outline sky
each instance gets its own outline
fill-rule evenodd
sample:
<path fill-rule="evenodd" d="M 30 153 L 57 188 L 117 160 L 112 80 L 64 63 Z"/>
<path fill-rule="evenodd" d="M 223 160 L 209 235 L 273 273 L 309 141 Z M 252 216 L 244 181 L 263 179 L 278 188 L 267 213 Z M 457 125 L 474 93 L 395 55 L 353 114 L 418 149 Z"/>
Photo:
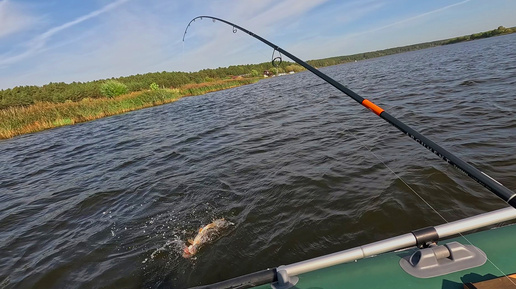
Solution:
<path fill-rule="evenodd" d="M 242 32 L 233 33 L 232 27 L 206 19 L 194 22 L 188 29 L 184 43 L 181 38 L 190 20 L 199 15 L 209 15 L 233 22 L 265 38 L 302 59 L 307 60 L 358 53 L 460 36 L 494 29 L 499 26 L 516 27 L 516 0 L 288 0 L 45 0 L 0 0 L 0 89 L 29 85 L 41 85 L 51 82 L 82 82 L 151 72 L 172 71 L 196 71 L 207 68 L 226 67 L 232 65 L 267 62 L 271 61 L 272 49 Z"/>

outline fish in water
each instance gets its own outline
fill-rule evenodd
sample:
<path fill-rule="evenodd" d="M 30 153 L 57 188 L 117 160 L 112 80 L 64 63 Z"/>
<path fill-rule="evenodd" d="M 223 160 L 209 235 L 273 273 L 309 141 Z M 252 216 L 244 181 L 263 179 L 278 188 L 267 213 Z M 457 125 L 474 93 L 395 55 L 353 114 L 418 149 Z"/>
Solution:
<path fill-rule="evenodd" d="M 186 245 L 183 250 L 183 258 L 189 258 L 196 254 L 201 247 L 208 243 L 212 242 L 219 236 L 221 231 L 234 224 L 222 218 L 215 220 L 211 223 L 199 229 L 197 236 L 193 239 L 188 240 L 189 245 Z"/>

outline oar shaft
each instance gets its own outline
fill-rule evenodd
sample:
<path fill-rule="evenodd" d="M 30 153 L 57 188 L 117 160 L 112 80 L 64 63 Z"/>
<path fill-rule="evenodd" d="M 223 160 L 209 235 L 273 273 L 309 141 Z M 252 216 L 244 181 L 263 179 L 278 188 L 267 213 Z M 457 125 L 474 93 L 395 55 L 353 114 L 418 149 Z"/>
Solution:
<path fill-rule="evenodd" d="M 247 288 L 265 284 L 272 283 L 278 280 L 276 274 L 280 270 L 285 270 L 288 276 L 295 276 L 340 264 L 351 262 L 368 257 L 414 246 L 418 244 L 417 232 L 421 230 L 417 230 L 410 233 L 401 235 L 341 251 L 318 257 L 253 273 L 232 279 L 226 280 L 218 283 L 191 288 L 192 289 L 211 289 L 234 288 Z M 516 209 L 509 207 L 436 226 L 423 229 L 431 229 L 438 235 L 436 241 L 458 234 L 488 226 L 516 219 Z"/>
<path fill-rule="evenodd" d="M 409 233 L 387 239 L 349 249 L 342 251 L 287 265 L 279 266 L 276 270 L 286 270 L 289 276 L 293 276 L 348 262 L 396 250 L 415 246 L 417 243 L 414 233 Z M 471 217 L 464 219 L 433 227 L 438 235 L 439 239 L 502 222 L 512 220 L 516 218 L 516 209 L 509 207 L 505 208 Z"/>

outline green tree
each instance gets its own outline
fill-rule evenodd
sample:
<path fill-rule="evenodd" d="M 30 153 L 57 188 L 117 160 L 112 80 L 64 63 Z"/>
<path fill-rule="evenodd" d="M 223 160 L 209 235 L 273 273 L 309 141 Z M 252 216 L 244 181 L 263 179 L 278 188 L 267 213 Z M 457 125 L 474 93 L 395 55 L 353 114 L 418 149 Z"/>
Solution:
<path fill-rule="evenodd" d="M 118 81 L 114 80 L 109 80 L 107 81 L 101 85 L 100 89 L 103 96 L 111 98 L 124 94 L 128 93 L 128 89 L 126 85 Z"/>
<path fill-rule="evenodd" d="M 159 85 L 154 82 L 150 84 L 150 90 L 153 91 L 159 90 Z"/>

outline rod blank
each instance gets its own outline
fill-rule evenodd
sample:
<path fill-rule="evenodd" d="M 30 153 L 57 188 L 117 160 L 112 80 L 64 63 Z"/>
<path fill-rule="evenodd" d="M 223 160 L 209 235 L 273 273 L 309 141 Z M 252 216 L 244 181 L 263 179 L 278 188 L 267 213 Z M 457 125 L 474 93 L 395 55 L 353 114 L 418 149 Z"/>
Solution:
<path fill-rule="evenodd" d="M 516 208 L 516 194 L 483 172 L 462 160 L 450 152 L 438 145 L 385 111 L 380 107 L 351 90 L 292 54 L 269 41 L 238 25 L 222 19 L 210 16 L 198 16 L 190 21 L 184 32 L 183 41 L 191 23 L 198 19 L 207 18 L 219 21 L 242 31 L 259 40 L 280 53 L 286 56 L 324 80 L 365 107 L 372 110 L 376 114 L 414 140 L 435 154 L 442 159 L 466 174 L 471 178 L 492 192 L 513 207 Z"/>

